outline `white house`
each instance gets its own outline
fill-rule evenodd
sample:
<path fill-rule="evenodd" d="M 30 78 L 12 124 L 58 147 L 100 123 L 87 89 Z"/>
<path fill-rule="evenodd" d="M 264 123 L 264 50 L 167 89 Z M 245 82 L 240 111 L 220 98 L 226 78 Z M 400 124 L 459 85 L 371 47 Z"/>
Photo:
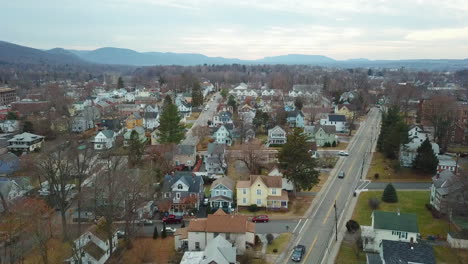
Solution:
<path fill-rule="evenodd" d="M 236 264 L 236 255 L 237 249 L 227 240 L 222 236 L 218 235 L 212 240 L 208 243 L 204 251 L 194 251 L 196 252 L 189 251 L 185 252 L 180 264 Z"/>
<path fill-rule="evenodd" d="M 232 144 L 232 139 L 230 131 L 223 125 L 221 125 L 214 133 L 214 137 L 217 143 L 221 144 L 225 144 L 229 146 Z"/>
<path fill-rule="evenodd" d="M 430 204 L 438 211 L 442 213 L 447 213 L 447 198 L 451 190 L 455 189 L 454 188 L 453 184 L 456 183 L 455 178 L 456 177 L 454 173 L 448 170 L 444 170 L 444 171 L 437 173 L 432 179 L 433 182 L 431 186 Z"/>
<path fill-rule="evenodd" d="M 131 93 L 126 93 L 125 96 L 125 100 L 128 102 L 133 102 L 135 101 L 135 97 L 136 97 L 134 92 L 129 92 Z"/>
<path fill-rule="evenodd" d="M 221 125 L 233 124 L 232 115 L 232 113 L 228 111 L 222 111 L 215 115 L 213 116 L 212 127 L 217 127 Z"/>
<path fill-rule="evenodd" d="M 36 150 L 37 149 L 41 149 L 43 144 L 44 144 L 44 137 L 30 133 L 24 132 L 24 133 L 16 135 L 11 139 L 7 140 L 9 145 L 7 147 L 9 151 L 16 152 L 31 152 Z"/>
<path fill-rule="evenodd" d="M 159 127 L 159 109 L 157 105 L 151 106 L 153 105 L 148 105 L 144 108 L 143 119 L 143 127 L 150 130 L 154 130 L 155 128 Z"/>
<path fill-rule="evenodd" d="M 225 171 L 225 169 L 227 166 L 225 159 L 225 145 L 223 144 L 213 143 L 209 143 L 207 148 L 207 152 L 204 158 L 205 168 L 205 169 L 210 177 L 215 178 L 224 175 Z"/>
<path fill-rule="evenodd" d="M 187 102 L 183 96 L 184 95 L 178 95 L 176 98 L 175 102 L 178 110 L 182 117 L 188 117 L 191 115 L 192 111 L 192 106 Z"/>
<path fill-rule="evenodd" d="M 94 143 L 94 149 L 97 150 L 109 149 L 113 147 L 115 142 L 115 138 L 116 136 L 113 130 L 102 130 L 97 133 L 92 142 Z"/>
<path fill-rule="evenodd" d="M 268 173 L 268 176 L 273 176 L 282 177 L 282 189 L 288 191 L 292 191 L 294 190 L 294 186 L 292 182 L 287 179 L 283 177 L 283 175 L 276 166 Z"/>
<path fill-rule="evenodd" d="M 286 131 L 279 126 L 275 126 L 274 128 L 268 130 L 268 144 L 285 144 L 287 140 Z"/>
<path fill-rule="evenodd" d="M 9 133 L 13 132 L 18 131 L 20 126 L 19 125 L 19 121 L 15 120 L 4 120 L 0 122 L 0 128 L 1 132 L 5 133 Z"/>
<path fill-rule="evenodd" d="M 218 209 L 215 214 L 210 214 L 205 218 L 192 219 L 188 227 L 188 251 L 196 251 L 205 250 L 209 242 L 216 238 L 217 236 L 221 236 L 237 248 L 237 254 L 243 254 L 248 245 L 254 245 L 255 241 L 255 223 L 249 221 L 248 216 L 242 215 L 227 215 L 222 209 Z"/>
<path fill-rule="evenodd" d="M 106 234 L 102 231 L 98 229 L 97 225 L 93 225 L 84 233 L 80 237 L 74 241 L 75 247 L 77 251 L 78 256 L 73 256 L 66 260 L 67 263 L 74 264 L 84 263 L 89 264 L 104 264 L 109 259 L 110 255 L 110 246 L 109 241 Z M 118 242 L 117 232 L 115 232 L 112 237 L 112 247 L 114 251 L 117 248 Z"/>
<path fill-rule="evenodd" d="M 379 252 L 382 240 L 386 240 L 410 242 L 416 243 L 420 237 L 420 235 L 417 220 L 417 215 L 413 214 L 396 212 L 388 212 L 375 210 L 372 214 L 372 226 L 361 226 L 361 233 L 363 244 L 363 250 L 369 252 Z"/>
<path fill-rule="evenodd" d="M 343 132 L 347 131 L 346 118 L 344 115 L 337 115 L 332 114 L 328 115 L 328 118 L 322 119 L 320 119 L 320 124 L 323 125 L 331 125 L 335 126 L 335 130 L 338 132 Z"/>
<path fill-rule="evenodd" d="M 421 127 L 415 126 L 408 131 L 408 135 L 409 141 L 407 144 L 401 146 L 399 155 L 400 165 L 404 167 L 413 167 L 413 162 L 417 155 L 417 150 L 425 140 L 429 138 L 429 134 L 423 131 Z M 431 143 L 434 153 L 437 157 L 439 153 L 439 147 L 437 143 Z"/>
<path fill-rule="evenodd" d="M 447 155 L 439 155 L 438 158 L 439 162 L 437 167 L 437 171 L 440 172 L 445 171 L 443 170 L 448 170 L 453 172 L 457 171 L 457 169 L 458 165 L 456 160 L 454 160 L 451 156 Z"/>

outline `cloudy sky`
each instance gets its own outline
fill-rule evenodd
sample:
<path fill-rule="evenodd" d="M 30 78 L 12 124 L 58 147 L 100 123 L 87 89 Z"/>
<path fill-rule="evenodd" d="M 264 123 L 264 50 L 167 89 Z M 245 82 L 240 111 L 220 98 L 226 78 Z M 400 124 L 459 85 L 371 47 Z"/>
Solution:
<path fill-rule="evenodd" d="M 268 56 L 291 54 L 325 55 L 337 59 L 361 58 L 378 59 L 468 58 L 468 0 L 264 0 L 48 0 L 16 0 L 3 2 L 1 7 L 0 40 L 43 49 L 58 47 L 72 49 L 94 49 L 102 47 L 117 47 L 145 51 L 192 53 L 243 59 L 256 59 Z"/>

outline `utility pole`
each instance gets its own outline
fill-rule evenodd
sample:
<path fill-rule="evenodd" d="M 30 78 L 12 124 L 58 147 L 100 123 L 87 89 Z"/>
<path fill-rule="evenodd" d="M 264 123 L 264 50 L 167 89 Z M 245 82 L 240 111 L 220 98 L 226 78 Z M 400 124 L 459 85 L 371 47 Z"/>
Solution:
<path fill-rule="evenodd" d="M 334 204 L 335 214 L 335 225 L 336 231 L 335 238 L 337 242 L 338 239 L 338 221 L 337 214 L 337 210 L 336 199 Z"/>

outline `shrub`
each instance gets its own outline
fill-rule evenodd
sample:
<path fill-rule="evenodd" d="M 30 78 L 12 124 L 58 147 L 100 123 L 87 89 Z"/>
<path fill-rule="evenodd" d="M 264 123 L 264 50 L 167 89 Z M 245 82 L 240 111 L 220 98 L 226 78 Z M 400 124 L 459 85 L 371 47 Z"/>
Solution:
<path fill-rule="evenodd" d="M 164 229 L 162 231 L 161 236 L 163 239 L 167 237 L 167 233 L 164 225 Z"/>
<path fill-rule="evenodd" d="M 258 206 L 255 204 L 251 204 L 248 208 L 248 209 L 250 212 L 254 212 L 258 211 Z"/>
<path fill-rule="evenodd" d="M 338 146 L 337 145 L 336 141 L 333 141 L 331 146 L 334 147 Z"/>
<path fill-rule="evenodd" d="M 433 209 L 432 205 L 428 203 L 426 203 L 425 206 L 427 210 L 432 211 Z"/>
<path fill-rule="evenodd" d="M 153 235 L 153 239 L 157 239 L 159 235 L 158 234 L 157 225 L 155 225 Z"/>
<path fill-rule="evenodd" d="M 378 198 L 374 197 L 370 198 L 369 198 L 368 202 L 369 206 L 372 210 L 375 210 L 379 208 L 380 202 Z"/>
<path fill-rule="evenodd" d="M 274 236 L 270 233 L 266 235 L 266 238 L 269 245 L 271 245 L 274 239 Z"/>
<path fill-rule="evenodd" d="M 327 142 L 322 146 L 326 148 L 328 147 L 331 147 L 331 144 L 328 142 Z"/>
<path fill-rule="evenodd" d="M 256 246 L 257 244 L 261 244 L 261 240 L 258 235 L 255 235 L 255 242 Z"/>
<path fill-rule="evenodd" d="M 276 248 L 272 250 L 273 253 L 277 253 L 278 251 Z"/>
<path fill-rule="evenodd" d="M 181 228 L 185 228 L 186 227 L 185 222 L 186 221 L 182 221 L 182 223 Z"/>
<path fill-rule="evenodd" d="M 389 203 L 397 203 L 398 201 L 397 193 L 395 189 L 391 183 L 389 183 L 384 190 L 382 197 L 382 201 Z"/>
<path fill-rule="evenodd" d="M 346 223 L 346 227 L 349 233 L 354 233 L 361 228 L 360 227 L 360 226 L 358 222 L 354 220 L 350 219 L 352 220 L 350 220 Z"/>
<path fill-rule="evenodd" d="M 379 175 L 380 177 L 379 173 L 375 173 L 374 175 L 374 179 L 379 179 Z"/>

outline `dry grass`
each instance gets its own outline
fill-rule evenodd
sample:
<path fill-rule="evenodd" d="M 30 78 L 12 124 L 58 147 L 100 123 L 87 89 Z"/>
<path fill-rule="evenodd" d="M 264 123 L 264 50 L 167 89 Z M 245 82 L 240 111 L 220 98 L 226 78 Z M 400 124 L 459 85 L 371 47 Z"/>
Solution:
<path fill-rule="evenodd" d="M 72 256 L 72 249 L 68 244 L 64 243 L 59 239 L 53 239 L 49 240 L 47 244 L 48 252 L 48 263 L 63 263 L 65 259 L 66 259 Z M 43 263 L 40 253 L 38 249 L 34 249 L 25 257 L 24 264 L 32 264 Z"/>
<path fill-rule="evenodd" d="M 345 150 L 347 147 L 349 143 L 347 142 L 341 142 L 335 147 L 329 147 L 324 148 L 322 147 L 317 149 L 320 150 Z"/>
<path fill-rule="evenodd" d="M 311 188 L 309 191 L 312 192 L 319 192 L 326 182 L 329 176 L 329 173 L 327 172 L 321 172 L 319 176 L 319 183 Z"/>
<path fill-rule="evenodd" d="M 353 241 L 349 238 L 345 237 L 341 245 L 337 256 L 335 262 L 337 264 L 365 264 L 366 262 L 366 254 L 363 252 L 359 252 L 358 256 L 356 255 L 355 246 L 353 245 L 354 241 Z"/>
<path fill-rule="evenodd" d="M 123 263 L 130 263 L 134 264 L 147 263 L 153 263 L 157 264 L 168 263 L 170 258 L 175 254 L 174 245 L 174 237 L 169 235 L 166 239 L 159 238 L 155 240 L 150 238 L 140 238 L 136 239 L 133 243 L 133 247 L 129 250 L 127 250 L 122 253 L 122 257 Z"/>
<path fill-rule="evenodd" d="M 292 235 L 291 233 L 282 233 L 272 241 L 272 244 L 268 245 L 267 244 L 266 254 L 281 254 L 285 249 Z M 276 253 L 272 251 L 275 249 L 278 251 Z"/>
<path fill-rule="evenodd" d="M 208 143 L 210 143 L 210 140 L 213 140 L 209 137 L 205 137 L 204 139 L 197 144 L 197 151 L 206 151 L 207 149 Z"/>
<path fill-rule="evenodd" d="M 468 250 L 458 249 L 451 248 L 442 246 L 434 246 L 434 251 L 436 258 L 437 263 L 444 264 L 459 264 L 468 263 Z"/>
<path fill-rule="evenodd" d="M 186 120 L 197 120 L 199 117 L 201 113 L 202 112 L 192 112 L 192 113 L 188 118 L 187 116 Z"/>
<path fill-rule="evenodd" d="M 248 172 L 244 172 L 246 173 L 237 170 L 235 166 L 235 162 L 234 160 L 230 160 L 228 163 L 228 167 L 227 176 L 234 180 L 234 181 L 245 180 L 249 180 L 249 174 Z"/>
<path fill-rule="evenodd" d="M 399 171 L 395 171 L 394 166 L 395 163 L 398 163 L 398 160 L 393 161 L 385 158 L 383 154 L 379 152 L 375 152 L 372 159 L 371 166 L 369 170 L 367 175 L 367 179 L 377 182 L 431 182 L 431 175 L 420 173 L 409 168 L 402 168 L 401 167 Z M 377 179 L 373 176 L 377 173 L 379 174 L 379 178 Z"/>
<path fill-rule="evenodd" d="M 277 216 L 303 216 L 312 203 L 314 196 L 298 196 L 296 197 L 290 197 L 288 206 L 290 210 L 286 211 L 278 211 L 260 210 L 256 212 L 251 212 L 246 209 L 240 209 L 238 213 L 250 216 L 262 215 Z"/>

